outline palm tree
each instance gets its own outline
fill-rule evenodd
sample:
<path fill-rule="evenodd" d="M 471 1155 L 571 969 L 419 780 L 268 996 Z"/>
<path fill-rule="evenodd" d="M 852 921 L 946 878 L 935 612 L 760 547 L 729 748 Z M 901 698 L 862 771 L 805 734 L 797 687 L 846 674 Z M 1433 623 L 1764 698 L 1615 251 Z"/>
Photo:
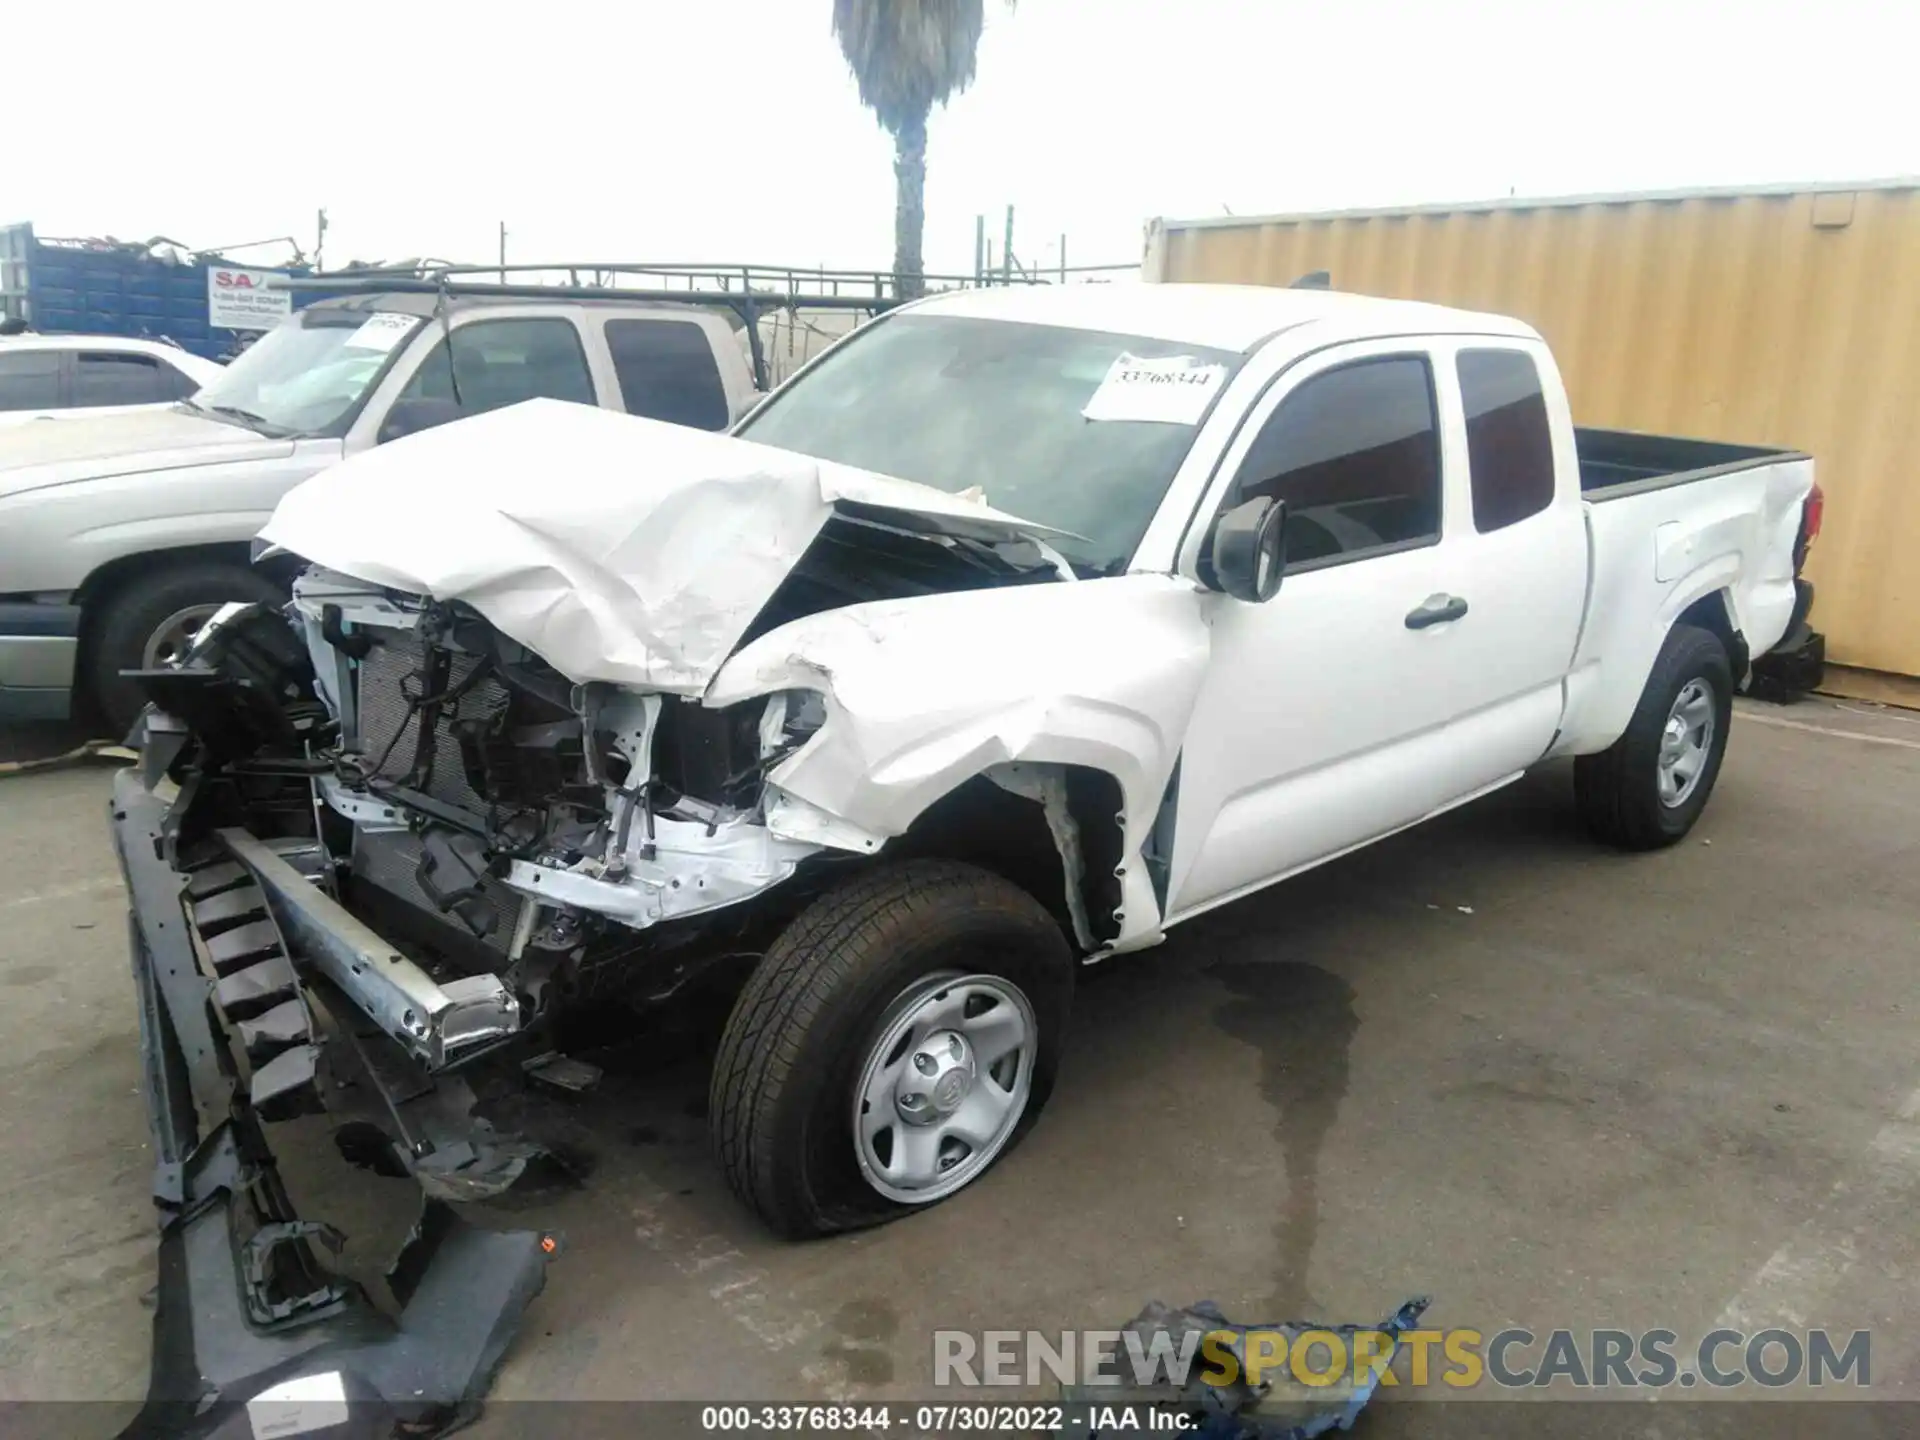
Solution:
<path fill-rule="evenodd" d="M 896 208 L 894 273 L 897 295 L 906 299 L 924 292 L 923 236 L 927 122 L 932 108 L 965 89 L 975 75 L 976 53 L 983 26 L 983 0 L 834 0 L 833 29 L 857 81 L 861 99 L 895 141 Z"/>

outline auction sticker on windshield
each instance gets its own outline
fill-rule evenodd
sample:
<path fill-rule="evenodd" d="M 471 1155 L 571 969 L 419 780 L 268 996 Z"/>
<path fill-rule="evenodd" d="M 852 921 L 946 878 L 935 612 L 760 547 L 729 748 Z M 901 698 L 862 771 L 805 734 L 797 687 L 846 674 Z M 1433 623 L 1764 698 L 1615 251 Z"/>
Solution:
<path fill-rule="evenodd" d="M 405 339 L 417 322 L 417 317 L 393 312 L 375 312 L 346 339 L 344 347 L 384 353 L 388 352 Z"/>
<path fill-rule="evenodd" d="M 1123 353 L 1116 359 L 1081 413 L 1086 419 L 1096 421 L 1139 421 L 1196 425 L 1225 378 L 1225 367 L 1219 364 L 1201 364 L 1191 355 L 1148 359 Z"/>

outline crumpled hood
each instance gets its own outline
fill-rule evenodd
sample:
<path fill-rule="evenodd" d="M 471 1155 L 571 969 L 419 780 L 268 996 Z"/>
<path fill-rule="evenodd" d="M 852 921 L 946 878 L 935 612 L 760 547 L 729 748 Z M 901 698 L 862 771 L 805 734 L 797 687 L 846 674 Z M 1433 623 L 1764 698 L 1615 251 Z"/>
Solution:
<path fill-rule="evenodd" d="M 738 439 L 560 401 L 536 400 L 443 426 L 363 453 L 313 477 L 284 497 L 261 537 L 325 568 L 381 586 L 466 604 L 570 678 L 699 695 L 838 506 L 914 531 L 986 540 L 1044 539 L 1057 532 L 946 492 Z"/>
<path fill-rule="evenodd" d="M 167 407 L 100 416 L 41 419 L 0 430 L 0 497 L 72 482 L 178 469 L 203 464 L 279 458 L 291 453 L 293 441 L 266 437 L 244 427 L 213 420 L 180 408 Z"/>

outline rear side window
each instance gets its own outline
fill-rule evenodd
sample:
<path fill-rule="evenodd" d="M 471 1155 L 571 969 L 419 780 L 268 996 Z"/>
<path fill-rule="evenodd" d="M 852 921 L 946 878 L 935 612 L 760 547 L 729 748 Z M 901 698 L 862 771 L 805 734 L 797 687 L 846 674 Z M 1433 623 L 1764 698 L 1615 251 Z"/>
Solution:
<path fill-rule="evenodd" d="M 452 370 L 445 339 L 436 344 L 406 387 L 400 399 L 457 399 L 463 413 L 476 414 L 535 398 L 549 398 L 591 405 L 597 403 L 578 331 L 572 322 L 558 317 L 475 321 L 452 330 Z"/>
<path fill-rule="evenodd" d="M 60 408 L 60 352 L 51 350 L 30 350 L 11 353 L 0 352 L 0 412 L 51 409 Z"/>
<path fill-rule="evenodd" d="M 1550 426 L 1538 373 L 1531 357 L 1517 350 L 1462 350 L 1456 359 L 1467 429 L 1473 514 L 1476 530 L 1483 534 L 1509 526 L 1544 510 L 1554 498 L 1554 473 Z"/>
<path fill-rule="evenodd" d="M 693 321 L 610 318 L 604 328 L 627 413 L 714 432 L 726 428 L 730 418 L 724 387 L 707 333 Z"/>
<path fill-rule="evenodd" d="M 1290 394 L 1267 420 L 1242 464 L 1232 504 L 1260 496 L 1283 500 L 1288 504 L 1287 557 L 1289 568 L 1332 563 L 1439 539 L 1442 508 L 1441 467 L 1431 370 L 1423 357 L 1390 357 L 1359 362 L 1315 376 Z"/>
<path fill-rule="evenodd" d="M 76 408 L 152 404 L 174 400 L 192 392 L 195 387 L 183 384 L 185 377 L 153 356 L 130 353 L 80 351 L 75 354 L 72 403 Z"/>

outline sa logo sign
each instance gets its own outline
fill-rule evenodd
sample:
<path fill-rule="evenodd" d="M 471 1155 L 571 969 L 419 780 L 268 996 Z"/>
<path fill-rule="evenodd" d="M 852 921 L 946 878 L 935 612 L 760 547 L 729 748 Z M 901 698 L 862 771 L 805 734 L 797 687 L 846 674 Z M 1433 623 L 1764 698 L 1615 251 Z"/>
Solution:
<path fill-rule="evenodd" d="M 222 289 L 252 290 L 257 287 L 258 281 L 254 275 L 246 271 L 214 270 L 213 275 L 215 287 Z"/>

